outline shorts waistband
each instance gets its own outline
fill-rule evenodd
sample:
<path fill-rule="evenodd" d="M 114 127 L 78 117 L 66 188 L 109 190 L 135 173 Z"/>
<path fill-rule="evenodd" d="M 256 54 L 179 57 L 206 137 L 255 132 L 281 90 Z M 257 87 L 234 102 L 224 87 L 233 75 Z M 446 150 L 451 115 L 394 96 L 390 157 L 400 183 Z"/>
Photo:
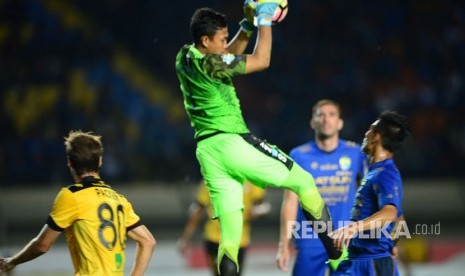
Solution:
<path fill-rule="evenodd" d="M 254 136 L 250 133 L 232 133 L 221 131 L 215 131 L 215 132 L 203 135 L 199 137 L 195 138 L 195 140 L 198 144 L 199 142 L 212 137 L 219 134 L 235 134 L 240 136 L 244 138 L 245 140 L 250 139 L 256 136 Z"/>
<path fill-rule="evenodd" d="M 217 131 L 215 132 L 203 135 L 199 137 L 195 138 L 195 140 L 198 144 L 201 141 L 214 136 L 218 134 L 224 133 L 226 132 L 221 131 Z"/>

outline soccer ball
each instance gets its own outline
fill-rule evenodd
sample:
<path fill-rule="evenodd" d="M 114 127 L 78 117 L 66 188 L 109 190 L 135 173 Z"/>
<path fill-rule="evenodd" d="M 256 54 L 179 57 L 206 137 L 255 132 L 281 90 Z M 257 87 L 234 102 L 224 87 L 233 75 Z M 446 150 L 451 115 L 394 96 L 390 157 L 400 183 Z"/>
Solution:
<path fill-rule="evenodd" d="M 275 25 L 283 21 L 287 15 L 288 11 L 288 1 L 286 0 L 282 0 L 276 9 L 274 14 L 272 18 L 272 22 L 274 26 Z"/>
<path fill-rule="evenodd" d="M 287 15 L 288 11 L 288 0 L 281 0 L 277 8 L 276 9 L 274 14 L 272 18 L 272 24 L 275 25 L 283 21 Z M 254 25 L 257 26 L 257 18 L 255 15 L 254 20 Z M 253 0 L 256 2 L 257 2 L 257 0 Z"/>

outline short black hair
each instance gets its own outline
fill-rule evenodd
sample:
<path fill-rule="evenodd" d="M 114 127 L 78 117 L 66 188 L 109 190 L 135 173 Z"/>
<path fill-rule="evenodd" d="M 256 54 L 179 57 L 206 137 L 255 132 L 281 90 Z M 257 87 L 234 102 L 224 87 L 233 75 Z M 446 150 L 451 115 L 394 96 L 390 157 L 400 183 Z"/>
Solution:
<path fill-rule="evenodd" d="M 192 37 L 195 44 L 200 43 L 201 36 L 207 36 L 212 38 L 218 30 L 227 27 L 228 23 L 227 19 L 225 15 L 215 11 L 210 8 L 200 8 L 196 10 L 191 19 L 190 28 Z"/>
<path fill-rule="evenodd" d="M 381 134 L 382 140 L 382 146 L 391 152 L 394 152 L 401 148 L 402 144 L 410 134 L 410 130 L 408 125 L 407 118 L 395 111 L 387 110 L 382 112 L 378 118 L 379 120 L 378 124 L 373 127 L 374 131 Z"/>

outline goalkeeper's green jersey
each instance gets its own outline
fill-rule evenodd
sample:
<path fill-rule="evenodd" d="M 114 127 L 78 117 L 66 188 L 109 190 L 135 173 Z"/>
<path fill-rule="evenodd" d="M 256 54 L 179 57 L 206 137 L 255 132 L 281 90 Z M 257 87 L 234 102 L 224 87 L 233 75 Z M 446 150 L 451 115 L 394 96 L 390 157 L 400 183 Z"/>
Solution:
<path fill-rule="evenodd" d="M 195 139 L 218 132 L 233 133 L 250 133 L 243 118 L 236 92 L 232 82 L 232 77 L 236 75 L 240 75 L 245 73 L 246 56 L 229 54 L 219 55 L 204 55 L 192 45 L 184 45 L 176 57 L 176 70 L 183 96 L 185 109 L 195 131 Z"/>

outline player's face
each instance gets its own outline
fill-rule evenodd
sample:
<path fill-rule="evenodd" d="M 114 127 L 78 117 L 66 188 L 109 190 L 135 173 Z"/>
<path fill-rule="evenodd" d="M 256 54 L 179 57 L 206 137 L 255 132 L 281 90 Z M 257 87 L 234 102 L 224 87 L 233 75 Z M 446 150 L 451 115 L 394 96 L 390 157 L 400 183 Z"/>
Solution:
<path fill-rule="evenodd" d="M 221 54 L 225 53 L 226 50 L 228 45 L 228 38 L 229 34 L 227 28 L 223 28 L 219 30 L 218 30 L 215 34 L 211 39 L 207 37 L 206 38 L 205 44 L 204 44 L 209 54 Z"/>
<path fill-rule="evenodd" d="M 316 110 L 311 122 L 311 126 L 314 130 L 319 140 L 320 139 L 327 139 L 332 137 L 337 136 L 343 125 L 343 122 L 341 118 L 337 107 L 331 104 L 327 104 L 321 106 Z"/>
<path fill-rule="evenodd" d="M 365 136 L 362 143 L 361 148 L 364 153 L 370 156 L 371 156 L 374 151 L 376 141 L 375 140 L 375 136 L 374 128 L 379 122 L 379 120 L 378 120 L 373 123 L 365 134 Z"/>

